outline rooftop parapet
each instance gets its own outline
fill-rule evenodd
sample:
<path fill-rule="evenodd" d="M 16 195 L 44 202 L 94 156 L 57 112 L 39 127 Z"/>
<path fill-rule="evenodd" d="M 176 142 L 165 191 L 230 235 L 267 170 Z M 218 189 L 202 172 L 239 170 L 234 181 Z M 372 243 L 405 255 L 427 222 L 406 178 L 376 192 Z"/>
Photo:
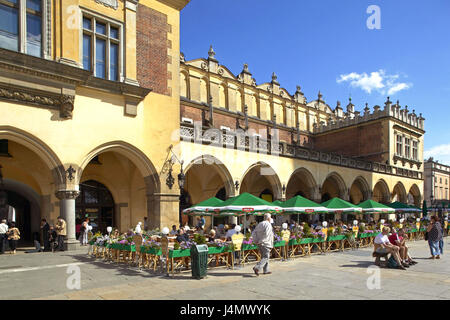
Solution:
<path fill-rule="evenodd" d="M 334 118 L 330 115 L 327 123 L 323 122 L 314 125 L 314 133 L 320 133 L 355 125 L 369 121 L 375 120 L 386 117 L 392 117 L 420 130 L 424 130 L 424 119 L 421 114 L 417 115 L 414 110 L 410 112 L 407 105 L 403 109 L 400 105 L 398 100 L 396 104 L 392 104 L 388 96 L 383 109 L 379 105 L 375 105 L 372 112 L 367 103 L 362 113 L 358 111 L 354 111 L 354 106 L 351 102 L 351 98 L 347 108 L 347 113 L 342 113 L 339 100 L 334 112 Z"/>

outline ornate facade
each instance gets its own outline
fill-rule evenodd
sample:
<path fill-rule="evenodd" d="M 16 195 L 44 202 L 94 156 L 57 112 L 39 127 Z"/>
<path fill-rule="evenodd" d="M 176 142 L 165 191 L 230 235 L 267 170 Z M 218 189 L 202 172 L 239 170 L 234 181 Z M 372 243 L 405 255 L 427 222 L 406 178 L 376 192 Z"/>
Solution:
<path fill-rule="evenodd" d="M 388 97 L 383 107 L 374 106 L 372 111 L 367 104 L 363 113 L 356 110 L 350 99 L 345 112 L 339 100 L 333 110 L 325 101 L 320 91 L 316 99 L 308 102 L 299 85 L 293 95 L 281 86 L 274 72 L 270 82 L 258 84 L 251 74 L 249 65 L 245 63 L 241 73 L 235 77 L 225 66 L 220 65 L 211 46 L 206 59 L 186 60 L 184 54 L 180 55 L 181 143 L 180 149 L 184 160 L 188 163 L 186 183 L 186 207 L 215 195 L 227 197 L 246 191 L 269 200 L 284 199 L 300 194 L 318 202 L 337 196 L 355 203 L 371 198 L 384 203 L 397 200 L 420 205 L 423 192 L 423 148 L 424 118 L 396 102 L 392 103 Z"/>
<path fill-rule="evenodd" d="M 216 195 L 224 199 L 246 191 L 270 200 L 283 199 L 300 194 L 317 201 L 336 196 L 358 203 L 370 197 L 385 203 L 397 199 L 406 202 L 409 194 L 415 204 L 420 203 L 423 192 L 423 169 L 422 164 L 424 119 L 388 99 L 382 108 L 378 107 L 358 113 L 350 101 L 344 112 L 339 103 L 332 110 L 319 92 L 317 100 L 307 101 L 299 86 L 293 95 L 281 87 L 275 73 L 270 82 L 257 85 L 247 64 L 237 77 L 218 62 L 211 47 L 207 59 L 186 61 L 179 48 L 180 12 L 189 0 L 118 0 L 16 1 L 2 0 L 0 4 L 0 15 L 15 14 L 7 30 L 0 30 L 0 161 L 8 207 L 2 209 L 15 209 L 17 222 L 26 241 L 39 229 L 40 219 L 45 218 L 53 225 L 60 214 L 68 222 L 68 246 L 75 245 L 75 225 L 81 218 L 90 217 L 93 226 L 103 231 L 108 224 L 125 231 L 147 217 L 151 229 L 180 223 L 180 208 Z M 42 22 L 33 27 L 33 38 L 25 33 L 28 14 Z"/>

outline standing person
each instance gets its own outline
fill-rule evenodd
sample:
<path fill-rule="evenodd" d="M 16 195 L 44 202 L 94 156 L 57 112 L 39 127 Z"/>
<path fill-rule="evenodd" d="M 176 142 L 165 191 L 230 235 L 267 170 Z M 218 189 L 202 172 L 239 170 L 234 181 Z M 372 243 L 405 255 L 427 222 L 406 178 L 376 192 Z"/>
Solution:
<path fill-rule="evenodd" d="M 148 231 L 148 222 L 147 217 L 144 217 L 144 231 Z"/>
<path fill-rule="evenodd" d="M 64 251 L 64 238 L 67 234 L 66 222 L 65 221 L 61 216 L 59 216 L 55 227 L 57 235 L 58 246 L 58 250 L 60 251 Z"/>
<path fill-rule="evenodd" d="M 439 245 L 440 241 L 442 238 L 442 229 L 441 225 L 436 216 L 432 216 L 431 219 L 430 223 L 427 228 L 428 236 L 428 242 L 430 249 L 431 253 L 431 257 L 428 259 L 440 259 L 441 250 L 440 249 Z"/>
<path fill-rule="evenodd" d="M 5 223 L 7 222 L 6 219 L 3 219 L 0 224 L 0 254 L 4 254 L 4 253 L 6 246 L 7 235 L 8 229 L 8 225 Z"/>
<path fill-rule="evenodd" d="M 88 229 L 88 225 L 89 219 L 87 218 L 86 220 L 82 222 L 80 229 L 80 233 L 79 240 L 81 245 L 83 246 L 87 246 L 88 240 L 88 234 L 89 230 Z"/>
<path fill-rule="evenodd" d="M 50 227 L 45 218 L 41 220 L 41 225 L 42 235 L 44 247 L 44 251 L 49 250 L 50 248 L 49 233 Z"/>
<path fill-rule="evenodd" d="M 19 229 L 15 227 L 15 222 L 11 222 L 10 225 L 10 227 L 8 231 L 8 238 L 10 246 L 10 253 L 12 254 L 16 254 L 17 243 L 20 238 L 20 233 Z"/>
<path fill-rule="evenodd" d="M 259 270 L 263 269 L 264 274 L 269 274 L 273 273 L 269 271 L 269 261 L 271 249 L 273 248 L 273 243 L 274 237 L 273 232 L 273 228 L 270 222 L 271 220 L 271 215 L 267 212 L 264 216 L 264 220 L 257 225 L 252 234 L 253 239 L 254 243 L 258 245 L 261 255 L 261 260 L 254 266 L 253 270 L 258 277 L 259 275 Z"/>
<path fill-rule="evenodd" d="M 444 229 L 444 225 L 445 224 L 441 223 L 441 219 L 439 219 L 438 222 L 440 223 L 442 232 L 441 233 L 441 237 L 439 241 L 439 246 L 440 254 L 443 254 L 444 242 L 444 238 L 443 240 L 445 233 Z"/>

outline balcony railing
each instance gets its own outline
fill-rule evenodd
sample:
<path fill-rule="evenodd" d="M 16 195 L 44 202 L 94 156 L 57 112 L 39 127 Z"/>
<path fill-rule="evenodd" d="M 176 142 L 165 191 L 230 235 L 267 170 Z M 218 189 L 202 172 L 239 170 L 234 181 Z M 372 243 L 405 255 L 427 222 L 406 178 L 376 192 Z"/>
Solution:
<path fill-rule="evenodd" d="M 282 156 L 330 164 L 345 167 L 374 172 L 418 179 L 423 179 L 423 173 L 419 171 L 410 170 L 375 162 L 359 160 L 332 153 L 321 152 L 295 145 L 284 143 L 274 144 L 270 141 L 257 136 L 252 137 L 234 132 L 216 129 L 200 130 L 194 129 L 194 126 L 183 123 L 180 127 L 180 136 L 182 141 L 186 141 L 210 145 L 218 147 L 265 154 Z"/>

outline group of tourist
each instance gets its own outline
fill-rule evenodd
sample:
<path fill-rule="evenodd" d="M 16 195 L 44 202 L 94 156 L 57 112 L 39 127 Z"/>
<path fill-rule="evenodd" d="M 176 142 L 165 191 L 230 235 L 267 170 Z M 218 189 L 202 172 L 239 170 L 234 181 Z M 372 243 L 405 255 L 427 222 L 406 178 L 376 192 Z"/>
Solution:
<path fill-rule="evenodd" d="M 67 234 L 67 229 L 65 220 L 59 216 L 55 225 L 50 225 L 45 218 L 41 220 L 41 226 L 40 226 L 42 234 L 43 244 L 44 246 L 43 251 L 65 251 L 64 244 L 64 239 Z"/>
<path fill-rule="evenodd" d="M 10 221 L 9 224 L 6 219 L 3 219 L 0 224 L 0 254 L 4 254 L 8 244 L 9 246 L 10 251 L 11 255 L 16 253 L 17 243 L 20 238 L 20 232 L 18 228 L 16 226 L 14 221 Z"/>

